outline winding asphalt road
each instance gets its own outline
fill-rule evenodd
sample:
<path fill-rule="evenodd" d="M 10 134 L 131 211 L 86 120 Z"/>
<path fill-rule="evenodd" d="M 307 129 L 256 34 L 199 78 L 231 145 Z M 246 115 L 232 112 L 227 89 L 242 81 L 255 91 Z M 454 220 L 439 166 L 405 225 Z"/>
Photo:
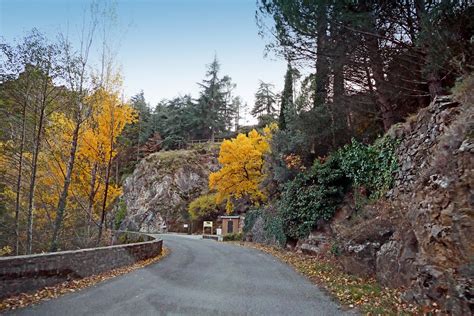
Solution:
<path fill-rule="evenodd" d="M 339 309 L 338 305 L 306 279 L 272 256 L 256 250 L 218 242 L 177 235 L 162 235 L 164 245 L 171 250 L 171 254 L 155 264 L 109 280 L 87 289 L 66 295 L 25 309 L 14 311 L 12 315 L 203 315 L 342 315 L 347 313 Z"/>

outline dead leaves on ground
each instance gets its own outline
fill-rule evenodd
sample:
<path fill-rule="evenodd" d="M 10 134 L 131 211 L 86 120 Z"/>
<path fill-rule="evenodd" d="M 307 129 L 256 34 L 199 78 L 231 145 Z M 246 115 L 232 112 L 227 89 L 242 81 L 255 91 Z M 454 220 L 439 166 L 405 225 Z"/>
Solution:
<path fill-rule="evenodd" d="M 404 303 L 401 299 L 401 291 L 380 286 L 375 279 L 363 279 L 343 272 L 335 257 L 325 256 L 311 256 L 283 250 L 279 248 L 253 243 L 245 242 L 239 242 L 238 245 L 257 249 L 273 255 L 293 267 L 299 272 L 307 277 L 325 289 L 331 294 L 336 297 L 341 304 L 350 308 L 356 308 L 366 315 L 388 315 L 411 314 L 421 314 L 423 313 L 418 306 Z"/>
<path fill-rule="evenodd" d="M 163 247 L 162 253 L 155 257 L 140 261 L 128 266 L 118 268 L 96 275 L 89 276 L 84 278 L 67 281 L 51 286 L 46 287 L 31 293 L 23 293 L 8 297 L 0 300 L 0 311 L 11 310 L 28 306 L 39 302 L 45 300 L 56 298 L 62 295 L 80 290 L 106 280 L 125 274 L 137 269 L 142 268 L 153 263 L 157 262 L 169 254 L 169 248 Z"/>

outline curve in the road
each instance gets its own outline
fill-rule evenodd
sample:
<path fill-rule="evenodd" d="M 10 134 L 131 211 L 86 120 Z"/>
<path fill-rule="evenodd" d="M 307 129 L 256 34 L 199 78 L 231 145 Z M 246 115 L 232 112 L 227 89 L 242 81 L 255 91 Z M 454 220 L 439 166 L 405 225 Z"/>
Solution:
<path fill-rule="evenodd" d="M 311 283 L 292 269 L 272 256 L 256 250 L 217 242 L 176 235 L 160 235 L 164 240 L 164 245 L 171 249 L 171 254 L 160 262 L 99 284 L 93 287 L 24 309 L 16 311 L 12 314 L 25 315 L 340 315 L 345 314 L 338 305 Z"/>

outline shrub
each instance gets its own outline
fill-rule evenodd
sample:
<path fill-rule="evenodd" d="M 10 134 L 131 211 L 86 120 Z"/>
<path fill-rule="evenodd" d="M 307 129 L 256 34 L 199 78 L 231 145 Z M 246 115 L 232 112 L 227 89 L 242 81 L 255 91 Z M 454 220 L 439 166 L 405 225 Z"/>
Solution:
<path fill-rule="evenodd" d="M 245 218 L 243 231 L 245 235 L 252 234 L 252 241 L 270 244 L 277 244 L 281 246 L 284 246 L 286 242 L 286 237 L 283 230 L 283 222 L 281 217 L 275 212 L 271 212 L 271 205 L 265 210 L 258 209 L 247 212 Z"/>
<path fill-rule="evenodd" d="M 221 212 L 222 207 L 223 208 L 222 204 L 216 203 L 216 194 L 206 194 L 202 195 L 195 199 L 189 204 L 188 209 L 191 219 L 195 220 L 207 217 Z"/>
<path fill-rule="evenodd" d="M 118 204 L 118 208 L 114 219 L 114 226 L 116 230 L 119 229 L 122 222 L 125 218 L 127 211 L 127 210 L 125 202 L 126 201 L 120 200 Z"/>
<path fill-rule="evenodd" d="M 337 242 L 333 242 L 331 246 L 330 251 L 332 255 L 336 256 L 336 257 L 341 255 L 341 250 L 339 244 Z"/>
<path fill-rule="evenodd" d="M 350 180 L 346 176 L 340 166 L 338 155 L 330 157 L 322 164 L 318 160 L 308 172 L 298 174 L 294 180 L 287 183 L 281 197 L 279 205 L 279 211 L 283 224 L 283 230 L 286 236 L 294 239 L 303 238 L 307 236 L 318 221 L 323 220 L 327 221 L 331 219 L 336 210 L 337 206 L 341 203 L 345 193 L 350 184 Z"/>
<path fill-rule="evenodd" d="M 241 233 L 234 233 L 226 235 L 223 237 L 223 241 L 239 241 L 243 240 L 243 234 Z"/>
<path fill-rule="evenodd" d="M 452 90 L 454 99 L 464 105 L 468 106 L 472 106 L 474 103 L 474 97 L 472 92 L 474 89 L 474 73 L 470 73 L 470 74 L 465 76 L 458 81 L 455 86 Z"/>
<path fill-rule="evenodd" d="M 185 138 L 178 135 L 170 135 L 163 140 L 161 145 L 164 150 L 173 150 L 181 148 L 185 148 L 186 142 Z"/>
<path fill-rule="evenodd" d="M 274 181 L 279 186 L 283 185 L 286 182 L 293 179 L 299 171 L 297 170 L 288 168 L 285 157 L 291 154 L 297 155 L 301 159 L 303 164 L 309 162 L 310 150 L 308 147 L 308 140 L 305 135 L 298 131 L 279 130 L 272 135 L 271 146 L 271 151 L 265 156 L 266 164 L 266 171 L 268 178 L 266 182 Z"/>
<path fill-rule="evenodd" d="M 369 197 L 374 198 L 378 198 L 392 186 L 393 182 L 393 175 L 398 167 L 395 151 L 398 143 L 395 139 L 386 136 L 376 140 L 373 145 L 365 145 L 354 140 L 351 144 L 343 147 L 337 154 L 339 157 L 341 168 L 349 178 L 350 177 L 355 185 L 360 187 L 364 187 L 368 192 Z"/>
<path fill-rule="evenodd" d="M 251 210 L 249 211 L 245 214 L 244 225 L 243 230 L 244 234 L 249 234 L 256 221 L 262 214 L 262 211 L 258 209 L 255 210 Z"/>
<path fill-rule="evenodd" d="M 13 250 L 10 246 L 5 246 L 1 248 L 0 249 L 0 256 L 5 256 L 10 254 L 14 251 Z"/>
<path fill-rule="evenodd" d="M 282 217 L 277 214 L 273 214 L 266 212 L 263 216 L 264 223 L 263 227 L 265 236 L 267 241 L 272 244 L 277 244 L 281 246 L 285 246 L 286 242 L 286 238 L 284 230 L 284 223 Z"/>

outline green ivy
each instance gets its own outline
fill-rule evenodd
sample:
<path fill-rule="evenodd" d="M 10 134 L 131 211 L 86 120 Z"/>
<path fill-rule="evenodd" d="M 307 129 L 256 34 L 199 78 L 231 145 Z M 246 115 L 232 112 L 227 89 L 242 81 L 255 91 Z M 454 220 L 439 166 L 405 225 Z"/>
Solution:
<path fill-rule="evenodd" d="M 264 229 L 267 239 L 270 240 L 274 239 L 280 246 L 285 246 L 286 242 L 286 236 L 284 230 L 284 223 L 283 218 L 277 215 L 279 214 L 264 213 L 263 217 L 264 221 Z"/>
<path fill-rule="evenodd" d="M 260 209 L 252 210 L 246 213 L 243 230 L 244 234 L 248 234 L 252 229 L 257 219 L 261 217 L 264 222 L 263 228 L 266 240 L 275 240 L 279 245 L 284 246 L 286 242 L 286 238 L 283 227 L 283 220 L 278 214 L 274 214 Z"/>
<path fill-rule="evenodd" d="M 309 172 L 299 174 L 294 180 L 287 183 L 281 197 L 279 205 L 279 210 L 282 220 L 285 224 L 283 227 L 285 235 L 291 238 L 297 239 L 306 237 L 314 227 L 318 220 L 323 220 L 327 221 L 331 219 L 338 206 L 342 201 L 345 193 L 350 184 L 350 179 L 347 178 L 343 170 L 341 169 L 338 155 L 330 157 L 325 163 L 316 162 Z"/>
<path fill-rule="evenodd" d="M 250 232 L 254 225 L 257 219 L 262 215 L 262 211 L 258 209 L 254 210 L 252 210 L 248 211 L 245 215 L 244 224 L 243 230 L 244 234 L 248 234 Z"/>
<path fill-rule="evenodd" d="M 384 137 L 379 139 L 372 145 L 367 146 L 354 140 L 352 142 L 331 155 L 323 163 L 316 161 L 310 170 L 297 174 L 295 178 L 285 184 L 279 201 L 277 214 L 260 210 L 248 212 L 246 217 L 244 232 L 249 233 L 259 215 L 264 219 L 264 230 L 268 238 L 274 238 L 283 246 L 287 238 L 297 239 L 306 237 L 320 220 L 329 221 L 342 202 L 345 194 L 351 186 L 366 188 L 370 198 L 378 198 L 392 186 L 394 173 L 398 167 L 395 152 L 398 142 L 390 137 Z M 365 196 L 357 196 L 356 206 L 361 209 L 368 201 Z"/>
<path fill-rule="evenodd" d="M 339 150 L 337 154 L 339 158 L 342 169 L 347 176 L 351 178 L 355 186 L 363 187 L 367 190 L 370 197 L 374 199 L 382 196 L 393 184 L 393 174 L 398 168 L 397 160 L 395 155 L 395 151 L 398 144 L 398 141 L 387 136 L 377 139 L 374 144 L 368 146 L 354 140 L 348 145 Z"/>

